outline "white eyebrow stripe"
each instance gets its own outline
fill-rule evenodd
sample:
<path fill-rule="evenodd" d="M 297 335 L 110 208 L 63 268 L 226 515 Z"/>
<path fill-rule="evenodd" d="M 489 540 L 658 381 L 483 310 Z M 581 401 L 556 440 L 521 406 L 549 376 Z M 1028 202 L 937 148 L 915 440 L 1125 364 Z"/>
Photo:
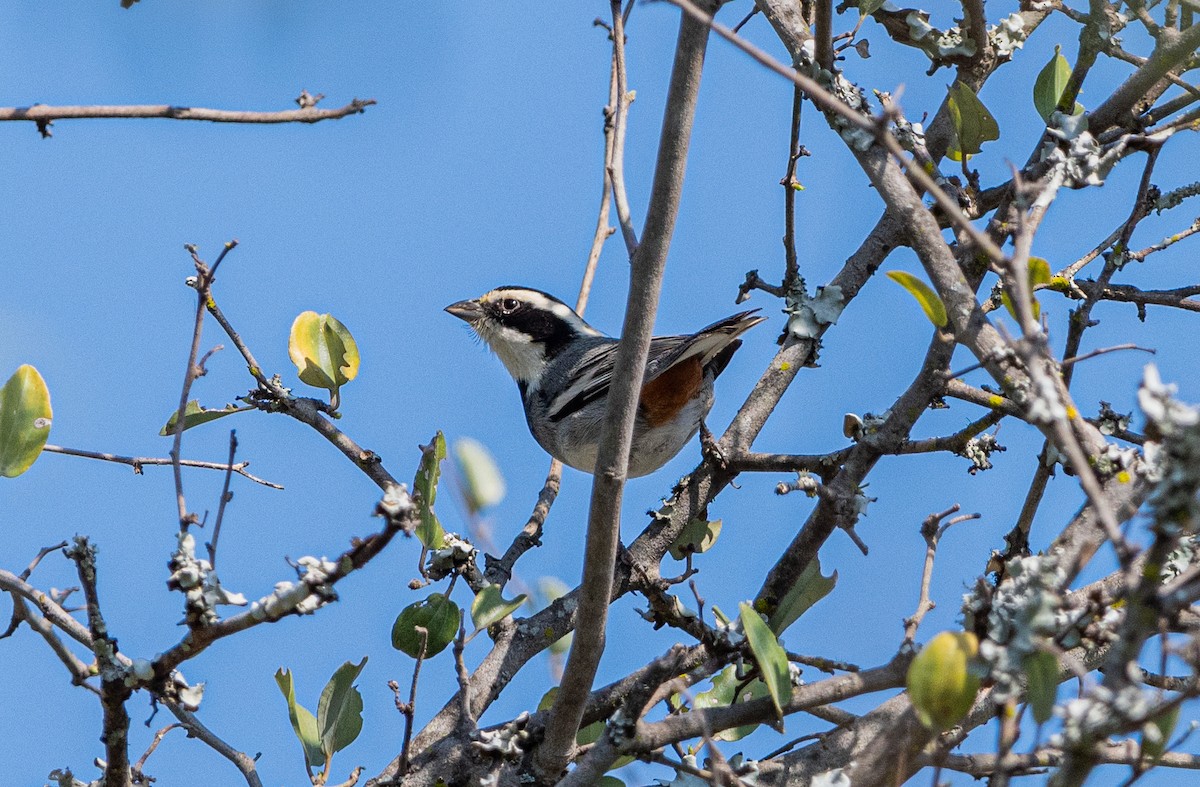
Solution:
<path fill-rule="evenodd" d="M 548 311 L 567 322 L 581 334 L 592 336 L 604 336 L 604 334 L 588 324 L 568 305 L 556 299 L 548 297 L 543 292 L 522 288 L 502 288 L 491 291 L 483 296 L 484 301 L 506 297 L 513 297 L 530 304 L 536 308 Z"/>

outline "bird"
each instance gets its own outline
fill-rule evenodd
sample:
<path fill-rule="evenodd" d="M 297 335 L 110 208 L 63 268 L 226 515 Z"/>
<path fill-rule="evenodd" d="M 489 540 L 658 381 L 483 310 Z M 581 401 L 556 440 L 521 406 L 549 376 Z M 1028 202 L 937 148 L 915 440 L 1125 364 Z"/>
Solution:
<path fill-rule="evenodd" d="M 459 301 L 444 308 L 446 312 L 464 321 L 498 357 L 519 388 L 529 430 L 544 450 L 570 467 L 593 474 L 619 341 L 593 328 L 568 305 L 545 291 L 513 285 L 496 288 L 477 298 Z M 715 447 L 703 421 L 713 405 L 713 384 L 742 342 L 738 336 L 766 319 L 756 309 L 732 315 L 689 335 L 659 336 L 651 340 L 638 403 L 627 473 L 629 477 L 645 476 L 664 466 L 700 431 L 705 447 Z"/>

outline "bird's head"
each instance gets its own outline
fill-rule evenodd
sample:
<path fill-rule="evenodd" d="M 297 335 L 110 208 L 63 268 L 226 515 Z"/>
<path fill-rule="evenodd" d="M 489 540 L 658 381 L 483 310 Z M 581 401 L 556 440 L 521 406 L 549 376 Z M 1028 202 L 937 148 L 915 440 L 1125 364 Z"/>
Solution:
<path fill-rule="evenodd" d="M 551 295 L 537 290 L 516 286 L 505 286 L 490 291 L 477 299 L 460 301 L 446 307 L 445 311 L 467 322 L 478 336 L 496 353 L 514 379 L 523 386 L 535 387 L 546 365 L 574 339 L 580 336 L 602 336 L 588 324 L 569 306 Z"/>

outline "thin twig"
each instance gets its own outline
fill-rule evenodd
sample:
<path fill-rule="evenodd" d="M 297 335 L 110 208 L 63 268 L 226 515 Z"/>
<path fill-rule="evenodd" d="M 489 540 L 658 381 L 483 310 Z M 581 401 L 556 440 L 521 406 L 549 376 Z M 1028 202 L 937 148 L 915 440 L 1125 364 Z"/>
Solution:
<path fill-rule="evenodd" d="M 409 753 L 412 732 L 414 724 L 416 695 L 421 667 L 425 657 L 428 641 L 428 628 L 421 626 L 414 627 L 420 637 L 420 644 L 413 672 L 408 703 L 401 710 L 405 720 L 402 748 L 400 755 L 401 763 L 401 774 L 406 773 L 410 764 Z"/>
<path fill-rule="evenodd" d="M 172 730 L 185 728 L 183 724 L 177 722 L 166 726 L 158 730 L 154 736 L 151 743 L 143 754 L 139 759 L 132 767 L 133 773 L 140 778 L 146 762 L 157 748 L 165 736 Z"/>
<path fill-rule="evenodd" d="M 366 107 L 376 104 L 374 99 L 353 99 L 350 103 L 337 109 L 319 109 L 315 107 L 270 112 L 223 110 L 195 107 L 164 105 L 93 105 L 55 106 L 36 104 L 25 107 L 0 107 L 0 121 L 30 121 L 36 123 L 44 138 L 51 136 L 49 126 L 55 121 L 69 119 L 129 119 L 156 118 L 205 121 L 221 123 L 265 124 L 300 122 L 313 123 L 362 113 Z"/>
<path fill-rule="evenodd" d="M 146 466 L 163 466 L 172 464 L 172 459 L 163 457 L 132 457 L 103 452 L 96 452 L 48 444 L 42 449 L 47 452 L 98 460 L 127 465 L 133 468 L 135 474 L 142 474 L 142 468 Z M 180 466 L 223 471 L 231 471 L 256 483 L 275 489 L 283 490 L 283 486 L 263 479 L 249 473 L 244 469 L 250 465 L 249 460 L 233 464 L 227 464 L 186 459 L 179 460 Z"/>
<path fill-rule="evenodd" d="M 219 501 L 216 519 L 212 533 L 212 537 L 207 546 L 210 566 L 215 570 L 218 543 L 227 503 L 232 499 L 232 494 L 229 490 L 232 472 L 228 470 L 225 475 L 222 492 Z M 236 436 L 236 430 L 230 430 L 228 464 L 232 469 L 238 443 Z"/>
<path fill-rule="evenodd" d="M 1065 359 L 1059 363 L 1062 366 L 1067 366 L 1080 362 L 1105 354 L 1116 351 L 1129 350 L 1136 350 L 1148 353 L 1153 355 L 1156 354 L 1156 350 L 1152 348 L 1145 348 L 1132 343 L 1124 343 L 1117 345 L 1097 349 L 1084 354 Z"/>
<path fill-rule="evenodd" d="M 202 332 L 205 309 L 210 297 L 211 286 L 216 269 L 231 250 L 237 246 L 237 239 L 226 243 L 211 268 L 200 259 L 194 245 L 185 246 L 192 258 L 197 274 L 191 281 L 197 294 L 197 304 L 193 325 L 192 340 L 178 406 L 171 455 L 177 503 L 178 522 L 181 532 L 185 532 L 195 519 L 187 511 L 182 482 L 181 462 L 181 448 L 182 434 L 185 428 L 185 412 L 192 384 L 196 378 L 202 374 L 202 369 L 197 362 Z"/>
<path fill-rule="evenodd" d="M 633 225 L 624 178 L 624 153 L 629 107 L 631 100 L 628 90 L 625 56 L 625 18 L 621 12 L 621 0 L 611 0 L 613 53 L 613 70 L 612 75 L 617 98 L 613 106 L 613 127 L 611 156 L 607 163 L 607 170 L 612 186 L 618 219 L 629 256 L 633 257 L 638 245 L 637 235 Z M 629 0 L 629 9 L 633 4 L 633 0 Z"/>

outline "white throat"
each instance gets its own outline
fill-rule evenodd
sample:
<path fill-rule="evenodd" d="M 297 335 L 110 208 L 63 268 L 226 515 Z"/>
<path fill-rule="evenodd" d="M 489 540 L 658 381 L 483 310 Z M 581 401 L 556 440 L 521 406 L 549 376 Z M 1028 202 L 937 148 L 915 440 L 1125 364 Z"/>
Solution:
<path fill-rule="evenodd" d="M 515 380 L 536 387 L 542 371 L 547 363 L 543 345 L 531 341 L 527 335 L 510 328 L 482 324 L 476 327 L 479 335 L 498 357 Z"/>

